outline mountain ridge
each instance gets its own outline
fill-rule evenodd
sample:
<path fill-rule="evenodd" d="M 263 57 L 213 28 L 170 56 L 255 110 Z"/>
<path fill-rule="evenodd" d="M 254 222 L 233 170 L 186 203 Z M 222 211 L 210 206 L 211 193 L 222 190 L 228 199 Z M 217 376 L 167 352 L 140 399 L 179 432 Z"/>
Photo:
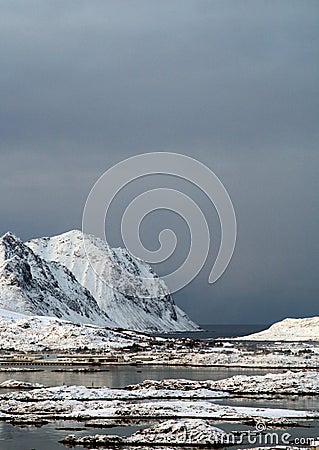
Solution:
<path fill-rule="evenodd" d="M 183 331 L 198 330 L 199 328 L 174 302 L 165 284 L 154 272 L 148 264 L 130 254 L 126 249 L 118 248 L 111 248 L 108 244 L 97 237 L 85 234 L 78 230 L 71 230 L 59 235 L 34 239 L 25 243 L 34 252 L 46 260 L 59 262 L 70 270 L 80 284 L 87 288 L 96 300 L 99 306 L 119 327 L 139 331 Z"/>

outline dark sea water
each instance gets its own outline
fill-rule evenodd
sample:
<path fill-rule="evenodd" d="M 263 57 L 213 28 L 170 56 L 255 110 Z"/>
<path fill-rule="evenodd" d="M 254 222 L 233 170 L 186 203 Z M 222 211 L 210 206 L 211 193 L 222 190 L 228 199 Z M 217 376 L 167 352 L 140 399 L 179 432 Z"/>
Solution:
<path fill-rule="evenodd" d="M 200 327 L 204 330 L 202 331 L 186 332 L 174 333 L 158 334 L 158 336 L 169 337 L 198 339 L 202 340 L 216 338 L 226 338 L 241 337 L 267 329 L 271 325 L 267 324 L 222 324 L 224 325 L 216 324 L 200 324 Z"/>

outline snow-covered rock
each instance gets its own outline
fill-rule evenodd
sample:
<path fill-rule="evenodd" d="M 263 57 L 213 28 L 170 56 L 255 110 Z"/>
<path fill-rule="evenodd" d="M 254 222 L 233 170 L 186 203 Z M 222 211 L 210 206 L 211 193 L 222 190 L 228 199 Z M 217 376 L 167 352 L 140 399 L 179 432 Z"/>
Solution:
<path fill-rule="evenodd" d="M 266 436 L 256 433 L 239 432 L 226 434 L 223 430 L 212 425 L 208 421 L 197 419 L 181 419 L 179 420 L 168 420 L 136 432 L 132 436 L 125 437 L 107 434 L 85 435 L 87 436 L 68 435 L 61 442 L 68 446 L 74 446 L 81 445 L 87 448 L 112 448 L 122 448 L 125 450 L 145 450 L 151 448 L 159 448 L 162 450 L 174 450 L 178 448 L 220 448 L 220 447 L 227 448 L 236 445 L 236 448 L 241 448 L 245 450 L 243 443 L 249 446 L 259 442 L 267 443 L 272 439 L 279 444 L 269 447 L 253 447 L 248 450 L 317 450 L 319 442 L 317 438 L 301 438 L 302 445 L 293 445 L 289 442 L 290 434 L 286 434 L 281 437 L 282 445 L 280 445 L 279 433 Z"/>
<path fill-rule="evenodd" d="M 129 385 L 125 388 L 132 391 L 144 389 L 145 390 L 159 390 L 157 391 L 166 390 L 174 390 L 183 391 L 186 396 L 188 391 L 194 391 L 206 389 L 209 390 L 215 389 L 211 387 L 214 385 L 214 381 L 209 380 L 205 381 L 200 381 L 181 379 L 163 379 L 161 380 L 145 380 L 138 384 L 133 385 Z"/>
<path fill-rule="evenodd" d="M 242 450 L 287 450 L 288 447 L 290 449 L 288 450 L 318 450 L 319 445 L 319 441 L 318 438 L 312 438 L 312 443 L 306 446 L 305 447 L 306 443 L 301 446 L 299 446 L 289 445 L 289 447 L 285 446 L 286 445 L 277 445 L 269 447 L 260 447 L 242 448 Z M 304 438 L 305 442 L 308 439 L 310 443 L 310 438 Z"/>
<path fill-rule="evenodd" d="M 199 328 L 179 307 L 175 305 L 164 282 L 156 275 L 148 264 L 134 257 L 127 251 L 120 248 L 114 249 L 99 238 L 74 230 L 57 236 L 34 239 L 26 243 L 36 254 L 49 261 L 56 261 L 67 267 L 74 275 L 79 282 L 89 290 L 96 300 L 101 309 L 108 315 L 117 326 L 128 329 L 143 331 L 178 331 L 195 330 Z"/>
<path fill-rule="evenodd" d="M 264 375 L 253 376 L 243 375 L 238 375 L 225 379 L 211 382 L 210 389 L 220 389 L 231 392 L 238 393 L 245 393 L 254 394 L 261 393 L 274 394 L 313 395 L 319 395 L 319 372 L 315 371 L 295 372 L 289 371 L 284 373 L 271 373 Z"/>
<path fill-rule="evenodd" d="M 44 385 L 43 384 L 28 382 L 11 379 L 5 381 L 0 384 L 0 388 L 21 389 L 39 389 L 44 387 Z"/>
<path fill-rule="evenodd" d="M 0 396 L 0 420 L 10 420 L 17 416 L 21 418 L 33 415 L 40 419 L 45 418 L 52 421 L 59 418 L 67 420 L 116 419 L 163 419 L 167 420 L 173 417 L 177 419 L 202 419 L 231 421 L 236 420 L 240 422 L 249 420 L 254 421 L 259 418 L 275 420 L 278 424 L 287 419 L 319 419 L 319 411 L 309 411 L 301 410 L 245 407 L 216 404 L 210 401 L 184 400 L 153 400 L 136 402 L 132 401 L 106 400 L 76 400 L 70 399 L 52 400 L 48 399 L 36 400 L 37 389 L 29 392 L 34 393 L 35 401 L 27 401 L 13 394 Z"/>
<path fill-rule="evenodd" d="M 169 445 L 179 445 L 191 444 L 192 446 L 210 444 L 214 446 L 220 443 L 225 435 L 225 432 L 221 429 L 213 426 L 204 420 L 198 419 L 183 419 L 181 420 L 168 420 L 136 432 L 132 435 L 127 437 L 122 437 L 115 435 L 104 435 L 100 434 L 94 435 L 80 436 L 70 435 L 65 437 L 62 442 L 67 445 L 97 446 L 103 446 L 107 444 L 111 444 L 115 445 L 119 443 L 126 448 L 133 448 L 129 445 L 134 445 L 134 448 L 146 448 L 138 446 L 141 445 L 153 444 L 157 447 L 161 445 L 165 446 L 165 450 L 170 450 Z"/>
<path fill-rule="evenodd" d="M 172 389 L 146 389 L 142 388 L 131 391 L 125 388 L 117 389 L 104 387 L 94 388 L 88 388 L 84 386 L 57 386 L 55 387 L 45 387 L 36 391 L 8 394 L 5 398 L 23 401 L 38 401 L 49 400 L 53 401 L 68 400 L 86 401 L 93 400 L 130 400 L 135 401 L 139 400 L 156 399 L 201 399 L 206 398 L 208 399 L 228 397 L 230 395 L 221 391 L 215 391 L 207 389 L 196 389 L 185 392 L 184 390 Z M 19 383 L 14 380 L 9 381 L 13 383 Z"/>
<path fill-rule="evenodd" d="M 52 262 L 46 261 L 36 254 L 17 237 L 9 232 L 0 238 L 0 308 L 19 313 L 34 315 L 54 316 L 79 323 L 92 323 L 104 326 L 115 326 L 106 313 L 101 311 L 96 301 L 90 292 L 78 282 L 72 273 L 58 262 Z"/>
<path fill-rule="evenodd" d="M 163 391 L 178 391 L 183 392 L 186 397 L 189 392 L 204 391 L 212 392 L 220 390 L 224 392 L 251 394 L 268 393 L 302 395 L 319 395 L 319 372 L 311 370 L 294 372 L 290 371 L 282 373 L 268 373 L 264 375 L 250 376 L 252 375 L 239 375 L 219 380 L 213 380 L 197 381 L 181 379 L 145 380 L 139 384 L 127 386 L 126 390 L 137 391 L 145 390 L 162 392 Z"/>
<path fill-rule="evenodd" d="M 141 443 L 145 444 L 149 443 L 172 444 L 215 444 L 220 442 L 221 438 L 225 433 L 222 429 L 215 427 L 200 419 L 185 419 L 183 420 L 168 420 L 145 429 L 136 432 L 127 440 L 131 443 Z"/>
<path fill-rule="evenodd" d="M 319 418 L 319 411 L 306 411 L 281 408 L 280 409 L 247 407 L 241 406 L 230 406 L 221 404 L 217 404 L 207 401 L 193 401 L 183 400 L 173 401 L 160 400 L 154 401 L 135 403 L 119 403 L 112 412 L 113 417 L 119 417 L 134 418 L 138 417 L 157 418 L 169 418 L 173 417 L 180 418 L 198 418 L 221 419 L 227 421 L 238 419 L 242 420 L 258 418 L 273 419 Z M 100 417 L 112 417 L 107 415 L 107 412 L 102 409 L 98 413 Z M 90 415 L 95 416 L 98 411 L 85 411 Z"/>
<path fill-rule="evenodd" d="M 272 341 L 319 341 L 319 317 L 312 317 L 310 318 L 304 318 L 300 319 L 292 318 L 287 318 L 274 324 L 266 330 L 243 337 L 239 340 L 249 340 Z"/>
<path fill-rule="evenodd" d="M 112 445 L 112 449 L 116 444 L 121 444 L 121 448 L 124 443 L 125 443 L 123 437 L 116 435 L 109 435 L 98 434 L 94 435 L 80 436 L 73 435 L 69 435 L 64 438 L 61 442 L 67 446 L 83 446 L 86 448 L 92 448 L 96 446 L 99 448 L 103 447 L 106 448 L 105 445 Z"/>

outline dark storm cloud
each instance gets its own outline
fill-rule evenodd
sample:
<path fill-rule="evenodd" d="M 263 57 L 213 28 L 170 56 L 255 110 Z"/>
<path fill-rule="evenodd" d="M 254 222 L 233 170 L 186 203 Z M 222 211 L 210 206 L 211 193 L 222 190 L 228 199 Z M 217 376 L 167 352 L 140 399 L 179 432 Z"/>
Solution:
<path fill-rule="evenodd" d="M 62 232 L 70 228 L 80 228 L 83 203 L 92 184 L 111 165 L 128 156 L 147 151 L 176 151 L 198 158 L 214 170 L 229 190 L 238 216 L 239 234 L 235 256 L 227 272 L 216 285 L 208 286 L 209 263 L 197 280 L 177 295 L 176 299 L 199 322 L 268 322 L 290 315 L 317 315 L 318 277 L 318 175 L 318 15 L 318 2 L 282 2 L 140 1 L 136 2 L 90 1 L 47 2 L 43 1 L 20 2 L 1 2 L 0 36 L 2 68 L 0 72 L 1 99 L 0 103 L 1 233 L 11 228 L 24 238 Z M 203 200 L 205 208 L 211 207 Z"/>

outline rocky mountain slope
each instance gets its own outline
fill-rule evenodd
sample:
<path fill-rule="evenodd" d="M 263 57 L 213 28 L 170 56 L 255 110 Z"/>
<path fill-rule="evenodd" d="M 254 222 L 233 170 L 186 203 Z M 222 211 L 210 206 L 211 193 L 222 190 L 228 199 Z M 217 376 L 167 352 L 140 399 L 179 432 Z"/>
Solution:
<path fill-rule="evenodd" d="M 90 323 L 103 326 L 114 326 L 114 324 L 105 312 L 101 311 L 96 301 L 89 291 L 78 282 L 70 271 L 59 263 L 46 261 L 36 254 L 18 238 L 13 233 L 6 233 L 0 240 L 0 308 L 32 315 L 53 316 L 79 323 Z"/>
<path fill-rule="evenodd" d="M 105 312 L 118 327 L 141 331 L 178 331 L 195 330 L 199 327 L 190 320 L 186 314 L 175 305 L 163 281 L 154 273 L 149 265 L 135 258 L 124 249 L 114 249 L 100 239 L 93 236 L 88 236 L 77 230 L 75 230 L 53 237 L 46 237 L 32 240 L 26 243 L 31 250 L 45 260 L 59 263 L 65 266 L 72 272 L 79 283 L 88 289 L 96 300 L 101 310 Z"/>

